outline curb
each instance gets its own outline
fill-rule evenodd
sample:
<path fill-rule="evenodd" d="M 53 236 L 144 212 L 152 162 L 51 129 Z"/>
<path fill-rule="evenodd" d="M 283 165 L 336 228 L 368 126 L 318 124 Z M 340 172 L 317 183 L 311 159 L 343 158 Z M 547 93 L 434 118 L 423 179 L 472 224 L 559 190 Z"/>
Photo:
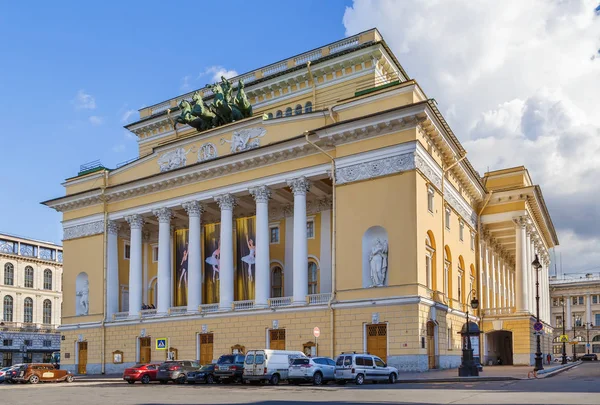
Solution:
<path fill-rule="evenodd" d="M 538 379 L 549 378 L 575 367 L 580 365 L 581 363 L 582 365 L 582 361 L 578 361 L 578 362 L 573 363 L 556 369 L 542 374 L 538 377 Z"/>
<path fill-rule="evenodd" d="M 503 381 L 515 381 L 522 380 L 525 378 L 514 377 L 506 376 L 508 377 L 499 376 L 495 377 L 461 377 L 439 378 L 408 379 L 398 379 L 397 383 L 428 383 L 451 382 L 480 382 Z"/>

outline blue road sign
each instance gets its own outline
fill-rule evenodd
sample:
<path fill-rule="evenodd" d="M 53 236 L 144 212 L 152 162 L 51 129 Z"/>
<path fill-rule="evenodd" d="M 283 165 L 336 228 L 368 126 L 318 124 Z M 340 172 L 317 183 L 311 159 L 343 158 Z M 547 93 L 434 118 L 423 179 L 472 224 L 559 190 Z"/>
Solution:
<path fill-rule="evenodd" d="M 157 338 L 156 341 L 156 350 L 166 350 L 167 346 L 167 339 L 165 338 Z"/>
<path fill-rule="evenodd" d="M 543 324 L 541 322 L 538 322 L 534 323 L 534 330 L 538 332 L 542 331 L 543 329 Z"/>

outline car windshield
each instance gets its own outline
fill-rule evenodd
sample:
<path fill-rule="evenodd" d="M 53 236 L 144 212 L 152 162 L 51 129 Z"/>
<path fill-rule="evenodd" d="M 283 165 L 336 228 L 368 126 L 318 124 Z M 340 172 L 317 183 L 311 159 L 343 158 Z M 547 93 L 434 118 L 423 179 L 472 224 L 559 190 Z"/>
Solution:
<path fill-rule="evenodd" d="M 219 358 L 217 363 L 220 364 L 233 364 L 235 359 L 235 356 L 231 355 L 224 355 Z"/>

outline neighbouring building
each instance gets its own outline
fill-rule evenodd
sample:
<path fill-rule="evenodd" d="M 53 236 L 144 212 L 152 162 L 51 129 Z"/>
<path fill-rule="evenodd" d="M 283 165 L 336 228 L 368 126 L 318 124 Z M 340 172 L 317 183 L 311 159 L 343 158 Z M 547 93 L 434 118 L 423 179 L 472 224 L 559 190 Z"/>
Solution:
<path fill-rule="evenodd" d="M 563 346 L 560 338 L 564 331 L 568 338 L 568 342 L 566 346 L 566 352 L 568 356 L 578 356 L 588 353 L 595 353 L 600 354 L 600 273 L 574 274 L 566 274 L 559 276 L 551 276 L 550 281 L 550 291 L 552 302 L 552 315 L 551 319 L 554 330 L 553 341 L 553 352 L 555 357 L 562 357 Z"/>
<path fill-rule="evenodd" d="M 62 246 L 51 243 L 0 233 L 0 311 L 2 315 L 0 322 L 0 361 L 3 367 L 18 363 L 49 362 L 52 354 L 60 350 L 60 334 L 56 331 L 61 322 L 62 292 L 62 263 L 63 255 Z"/>
<path fill-rule="evenodd" d="M 531 264 L 537 253 L 542 266 L 539 276 L 547 292 L 548 250 L 559 243 L 541 193 L 523 166 L 478 175 L 466 157 L 466 152 L 434 103 L 400 65 L 376 28 L 140 110 L 140 120 L 125 127 L 138 137 L 139 157 L 110 170 L 98 163 L 83 166 L 77 175 L 65 181 L 65 195 L 43 203 L 63 214 L 65 261 L 65 300 L 61 347 L 64 368 L 81 373 L 115 372 L 137 362 L 160 361 L 170 357 L 193 358 L 207 364 L 221 354 L 268 347 L 334 356 L 343 351 L 370 351 L 403 371 L 456 367 L 461 361 L 462 340 L 459 333 L 465 323 L 467 304 L 476 296 L 482 305 L 469 316 L 485 332 L 475 354 L 494 361 L 501 356 L 507 364 L 532 364 L 534 353 L 533 319 L 534 271 Z M 541 301 L 543 329 L 551 335 L 548 293 Z M 317 340 L 313 333 L 317 326 L 321 332 Z"/>

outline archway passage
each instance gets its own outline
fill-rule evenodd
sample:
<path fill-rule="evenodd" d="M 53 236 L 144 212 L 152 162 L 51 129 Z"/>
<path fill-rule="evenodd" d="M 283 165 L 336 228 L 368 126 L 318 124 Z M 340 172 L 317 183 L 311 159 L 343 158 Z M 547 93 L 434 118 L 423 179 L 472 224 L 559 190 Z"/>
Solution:
<path fill-rule="evenodd" d="M 486 334 L 487 344 L 487 361 L 493 361 L 494 365 L 498 364 L 505 365 L 513 365 L 513 339 L 512 332 L 508 331 L 494 331 Z"/>

